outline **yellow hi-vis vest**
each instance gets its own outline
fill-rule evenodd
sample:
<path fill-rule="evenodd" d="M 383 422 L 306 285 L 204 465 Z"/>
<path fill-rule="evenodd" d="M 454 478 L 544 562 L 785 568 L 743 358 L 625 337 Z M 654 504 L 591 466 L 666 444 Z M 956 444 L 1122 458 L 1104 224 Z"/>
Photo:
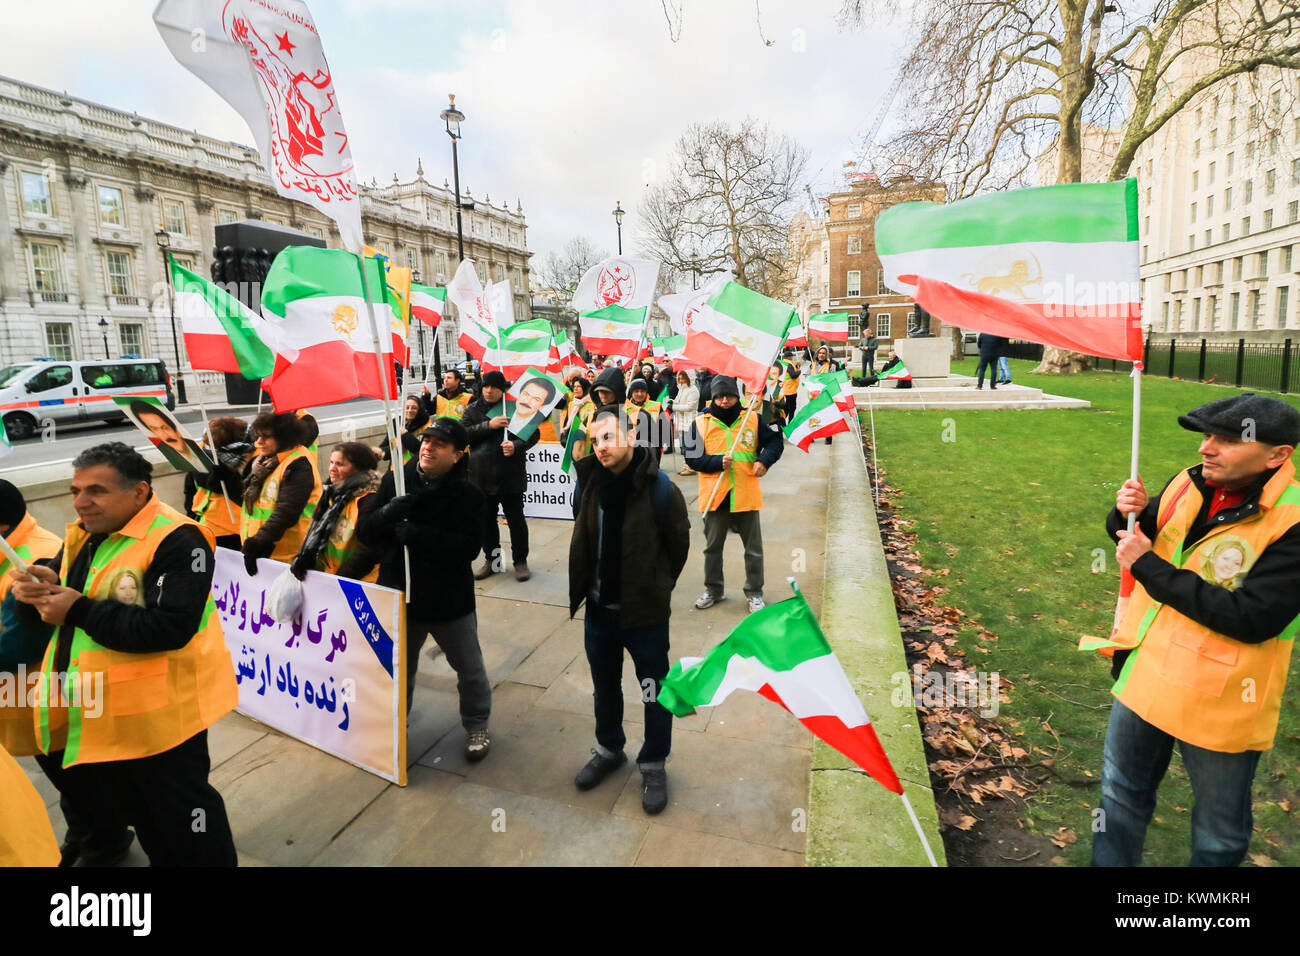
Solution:
<path fill-rule="evenodd" d="M 371 489 L 355 497 L 343 507 L 324 549 L 319 552 L 317 558 L 317 569 L 330 574 L 337 574 L 339 568 L 352 554 L 358 545 L 356 531 L 359 515 L 360 500 L 375 492 Z M 362 580 L 373 583 L 377 581 L 378 573 L 378 564 Z"/>
<path fill-rule="evenodd" d="M 0 700 L 0 746 L 15 756 L 27 756 L 39 752 L 34 732 L 34 710 L 27 705 L 27 697 L 31 684 L 30 680 L 26 686 L 16 686 L 16 697 L 11 707 Z M 56 535 L 39 526 L 29 512 L 9 534 L 6 539 L 25 563 L 54 557 L 62 546 L 62 540 Z M 9 574 L 11 564 L 7 558 L 0 557 L 0 603 L 8 596 L 14 580 Z M 36 667 L 32 667 L 31 679 L 35 678 Z"/>
<path fill-rule="evenodd" d="M 279 452 L 277 466 L 264 482 L 259 495 L 250 514 L 246 508 L 241 511 L 241 538 L 245 541 L 256 534 L 273 513 L 281 481 L 289 465 L 298 458 L 305 458 L 311 467 L 314 483 L 313 490 L 295 525 L 288 528 L 276 543 L 270 558 L 278 561 L 289 562 L 296 556 L 306 536 L 315 507 L 322 493 L 322 487 L 315 455 L 302 446 L 295 446 L 292 450 Z"/>
<path fill-rule="evenodd" d="M 53 672 L 59 639 L 51 640 L 39 676 L 36 716 L 37 739 L 42 753 L 64 750 L 63 766 L 146 757 L 171 749 L 212 725 L 237 705 L 238 695 L 234 669 L 213 600 L 209 593 L 197 633 L 179 650 L 139 654 L 114 651 L 100 645 L 81 628 L 73 628 L 67 676 L 62 682 Z M 214 543 L 211 532 L 164 503 L 155 494 L 125 526 L 101 542 L 91 560 L 83 593 L 94 600 L 113 600 L 120 571 L 133 570 L 142 589 L 144 577 L 161 542 L 183 524 L 197 526 L 211 547 Z M 66 585 L 69 571 L 91 534 L 75 522 L 67 527 L 59 579 Z M 165 573 L 158 588 L 166 588 Z M 83 689 L 92 687 L 93 699 Z"/>
<path fill-rule="evenodd" d="M 820 364 L 814 361 L 810 368 L 810 374 L 824 374 L 830 372 L 835 371 L 835 363 L 829 360 Z"/>
<path fill-rule="evenodd" d="M 753 467 L 757 459 L 759 418 L 753 411 L 741 416 L 729 428 L 706 411 L 697 415 L 696 424 L 706 454 L 726 455 L 731 448 L 739 429 L 739 440 L 735 447 L 732 467 L 722 473 L 722 481 L 718 481 L 719 473 L 698 472 L 700 509 L 702 513 L 716 509 L 730 496 L 729 507 L 732 512 L 756 511 L 762 508 L 762 496 L 759 481 L 753 474 Z M 716 486 L 717 491 L 710 497 Z"/>
<path fill-rule="evenodd" d="M 1272 748 L 1295 635 L 1300 629 L 1300 615 L 1276 636 L 1261 643 L 1246 643 L 1213 631 L 1153 599 L 1138 582 L 1112 640 L 1084 639 L 1080 649 L 1132 649 L 1111 693 L 1144 720 L 1177 739 L 1205 749 L 1231 753 Z M 1185 536 L 1199 513 L 1204 499 L 1188 474 L 1170 483 L 1160 500 L 1158 529 L 1152 551 L 1177 567 L 1193 571 L 1212 585 L 1235 589 L 1262 551 L 1300 520 L 1300 484 L 1295 481 L 1295 465 L 1288 461 L 1272 476 L 1261 493 L 1258 513 L 1237 522 L 1214 528 L 1189 550 L 1184 550 Z"/>
<path fill-rule="evenodd" d="M 453 399 L 448 399 L 440 394 L 436 397 L 435 407 L 436 417 L 450 417 L 458 420 L 462 418 L 465 410 L 472 398 L 468 392 L 463 391 Z"/>
<path fill-rule="evenodd" d="M 781 396 L 786 397 L 797 394 L 799 383 L 799 378 L 793 377 L 791 373 L 794 367 L 793 363 L 789 361 L 783 360 L 782 363 L 785 367 L 785 372 L 782 380 L 781 389 Z"/>
<path fill-rule="evenodd" d="M 232 501 L 222 492 L 214 492 L 202 487 L 197 487 L 191 506 L 198 519 L 199 523 L 212 531 L 215 537 L 240 534 L 240 513 L 241 503 Z"/>
<path fill-rule="evenodd" d="M 60 859 L 59 845 L 54 835 L 44 803 L 23 770 L 4 748 L 0 747 L 0 822 L 0 868 L 23 866 L 55 867 Z"/>

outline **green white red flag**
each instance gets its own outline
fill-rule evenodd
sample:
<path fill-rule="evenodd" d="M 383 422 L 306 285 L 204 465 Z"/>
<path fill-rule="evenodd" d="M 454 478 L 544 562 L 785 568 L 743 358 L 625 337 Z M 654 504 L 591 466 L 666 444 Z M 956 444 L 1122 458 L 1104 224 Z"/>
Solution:
<path fill-rule="evenodd" d="M 278 356 L 267 388 L 276 411 L 294 410 L 313 405 L 331 404 L 362 396 L 397 398 L 391 330 L 394 317 L 380 262 L 373 258 L 360 258 L 346 251 L 306 247 L 288 247 L 277 255 L 264 282 L 261 302 L 264 318 L 275 328 Z M 365 265 L 378 331 L 380 354 L 377 362 L 373 327 L 363 290 L 359 261 Z M 292 362 L 285 357 L 289 348 L 298 351 Z"/>
<path fill-rule="evenodd" d="M 912 202 L 890 206 L 876 221 L 876 246 L 887 284 L 946 321 L 963 328 L 1121 360 L 1141 360 L 1143 352 L 1141 317 L 1136 179 L 1096 184 L 1068 184 L 992 193 L 946 205 Z"/>
<path fill-rule="evenodd" d="M 828 388 L 830 396 L 841 411 L 848 413 L 856 410 L 856 399 L 851 391 L 851 385 L 847 371 L 842 370 L 806 376 L 805 383 L 810 399 L 815 398 Z"/>
<path fill-rule="evenodd" d="M 887 366 L 888 372 L 883 369 L 879 377 L 881 380 L 901 380 L 910 381 L 913 377 L 900 358 L 897 358 L 893 365 Z"/>
<path fill-rule="evenodd" d="M 511 325 L 501 332 L 498 347 L 489 356 L 492 361 L 483 365 L 485 371 L 501 370 L 509 382 L 515 382 L 531 367 L 545 370 L 549 363 L 553 332 L 550 322 L 544 319 L 534 319 Z"/>
<path fill-rule="evenodd" d="M 837 405 L 829 389 L 823 389 L 819 395 L 805 403 L 785 428 L 785 436 L 803 451 L 808 452 L 810 444 L 816 440 L 850 430 L 843 410 Z"/>
<path fill-rule="evenodd" d="M 802 319 L 796 318 L 796 324 L 791 326 L 784 343 L 784 347 L 795 348 L 804 348 L 808 347 L 808 333 Z"/>
<path fill-rule="evenodd" d="M 584 346 L 592 353 L 637 358 L 647 313 L 648 307 L 627 308 L 617 305 L 610 305 L 600 309 L 580 314 L 580 329 Z"/>
<path fill-rule="evenodd" d="M 718 374 L 732 376 L 744 382 L 751 393 L 763 390 L 771 364 L 777 356 L 790 324 L 797 320 L 795 311 L 787 304 L 762 295 L 733 282 L 728 282 L 703 305 L 686 335 L 684 354 L 687 359 Z"/>
<path fill-rule="evenodd" d="M 807 336 L 824 341 L 831 341 L 846 342 L 848 338 L 848 329 L 849 313 L 816 313 L 809 317 L 807 329 Z"/>
<path fill-rule="evenodd" d="M 674 372 L 699 368 L 698 364 L 692 361 L 685 355 L 686 335 L 674 335 L 654 338 L 655 356 L 661 355 L 666 361 L 671 362 Z"/>
<path fill-rule="evenodd" d="M 437 329 L 446 311 L 446 289 L 442 287 L 432 287 L 411 283 L 411 316 L 432 329 Z"/>
<path fill-rule="evenodd" d="M 175 298 L 176 313 L 180 320 L 186 349 L 193 369 L 236 373 L 250 380 L 260 380 L 272 373 L 276 360 L 275 349 L 265 340 L 275 337 L 265 320 L 215 284 L 180 266 L 167 254 Z"/>
<path fill-rule="evenodd" d="M 889 790 L 902 795 L 902 787 L 859 700 L 804 597 L 798 591 L 793 598 L 766 606 L 742 620 L 721 643 L 712 648 L 704 658 L 684 658 L 674 663 L 661 685 L 658 701 L 676 716 L 689 716 L 696 708 L 720 705 L 734 690 L 749 690 L 783 706 L 816 736 L 849 758 Z"/>

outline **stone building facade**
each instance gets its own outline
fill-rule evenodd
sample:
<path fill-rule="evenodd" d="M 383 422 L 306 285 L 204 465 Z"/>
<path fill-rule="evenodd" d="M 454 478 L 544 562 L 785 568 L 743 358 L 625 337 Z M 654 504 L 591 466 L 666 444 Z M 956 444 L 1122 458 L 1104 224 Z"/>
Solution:
<path fill-rule="evenodd" d="M 179 264 L 209 276 L 215 225 L 251 218 L 296 228 L 338 247 L 338 234 L 333 222 L 309 206 L 278 197 L 255 150 L 0 76 L 0 366 L 44 356 L 76 360 L 125 355 L 161 358 L 175 371 L 167 283 L 155 234 L 161 227 L 169 231 L 171 251 Z M 451 188 L 426 182 L 421 161 L 412 181 L 361 185 L 363 226 L 367 242 L 418 270 L 426 285 L 448 282 L 457 264 L 456 200 Z M 466 187 L 462 209 L 465 256 L 474 260 L 483 281 L 510 280 L 516 321 L 529 318 L 529 254 L 523 208 L 474 199 Z M 443 357 L 462 357 L 455 345 L 458 329 L 453 317 L 441 326 Z"/>

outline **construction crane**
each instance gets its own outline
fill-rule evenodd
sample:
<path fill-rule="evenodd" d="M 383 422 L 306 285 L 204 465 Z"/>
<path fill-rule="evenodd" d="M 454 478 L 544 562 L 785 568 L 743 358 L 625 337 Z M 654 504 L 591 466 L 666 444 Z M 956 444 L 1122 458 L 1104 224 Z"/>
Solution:
<path fill-rule="evenodd" d="M 853 165 L 860 168 L 873 145 L 881 127 L 903 83 L 904 75 L 901 69 L 882 99 L 868 132 L 864 136 L 860 149 L 860 160 Z M 814 195 L 812 184 L 806 184 L 804 188 L 807 195 L 809 213 L 814 216 L 820 212 L 820 199 Z M 842 171 L 833 175 L 831 189 L 843 185 Z"/>

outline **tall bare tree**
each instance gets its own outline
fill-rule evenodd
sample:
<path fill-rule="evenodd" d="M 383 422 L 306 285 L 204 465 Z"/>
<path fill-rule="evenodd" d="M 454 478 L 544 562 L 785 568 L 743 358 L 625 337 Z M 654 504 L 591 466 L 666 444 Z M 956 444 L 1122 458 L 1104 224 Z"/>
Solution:
<path fill-rule="evenodd" d="M 589 269 L 608 256 L 608 252 L 598 249 L 586 236 L 574 236 L 568 240 L 561 249 L 548 251 L 535 271 L 536 277 L 542 285 L 560 294 L 562 300 L 555 303 L 560 306 L 567 308 L 583 274 Z"/>
<path fill-rule="evenodd" d="M 757 290 L 777 288 L 784 274 L 790 220 L 799 207 L 799 192 L 807 161 L 806 152 L 787 136 L 779 135 L 750 117 L 735 128 L 720 122 L 691 125 L 677 142 L 665 181 L 649 189 L 641 206 L 643 251 L 676 273 L 705 275 L 730 270 L 738 283 Z"/>
<path fill-rule="evenodd" d="M 1056 150 L 1055 182 L 1079 182 L 1083 177 L 1084 122 L 1095 122 L 1115 130 L 1114 153 L 1104 178 L 1113 180 L 1127 176 L 1138 148 L 1197 96 L 1221 81 L 1268 66 L 1289 70 L 1300 69 L 1300 6 L 1292 0 L 918 0 L 910 11 L 917 37 L 903 65 L 906 126 L 881 148 L 890 166 L 947 183 L 952 200 L 992 189 L 1027 184 L 1039 156 L 1051 146 Z M 891 12 L 885 0 L 845 0 L 840 15 L 841 23 L 856 27 Z M 1089 366 L 1088 357 L 1048 349 L 1041 370 L 1077 369 Z"/>

